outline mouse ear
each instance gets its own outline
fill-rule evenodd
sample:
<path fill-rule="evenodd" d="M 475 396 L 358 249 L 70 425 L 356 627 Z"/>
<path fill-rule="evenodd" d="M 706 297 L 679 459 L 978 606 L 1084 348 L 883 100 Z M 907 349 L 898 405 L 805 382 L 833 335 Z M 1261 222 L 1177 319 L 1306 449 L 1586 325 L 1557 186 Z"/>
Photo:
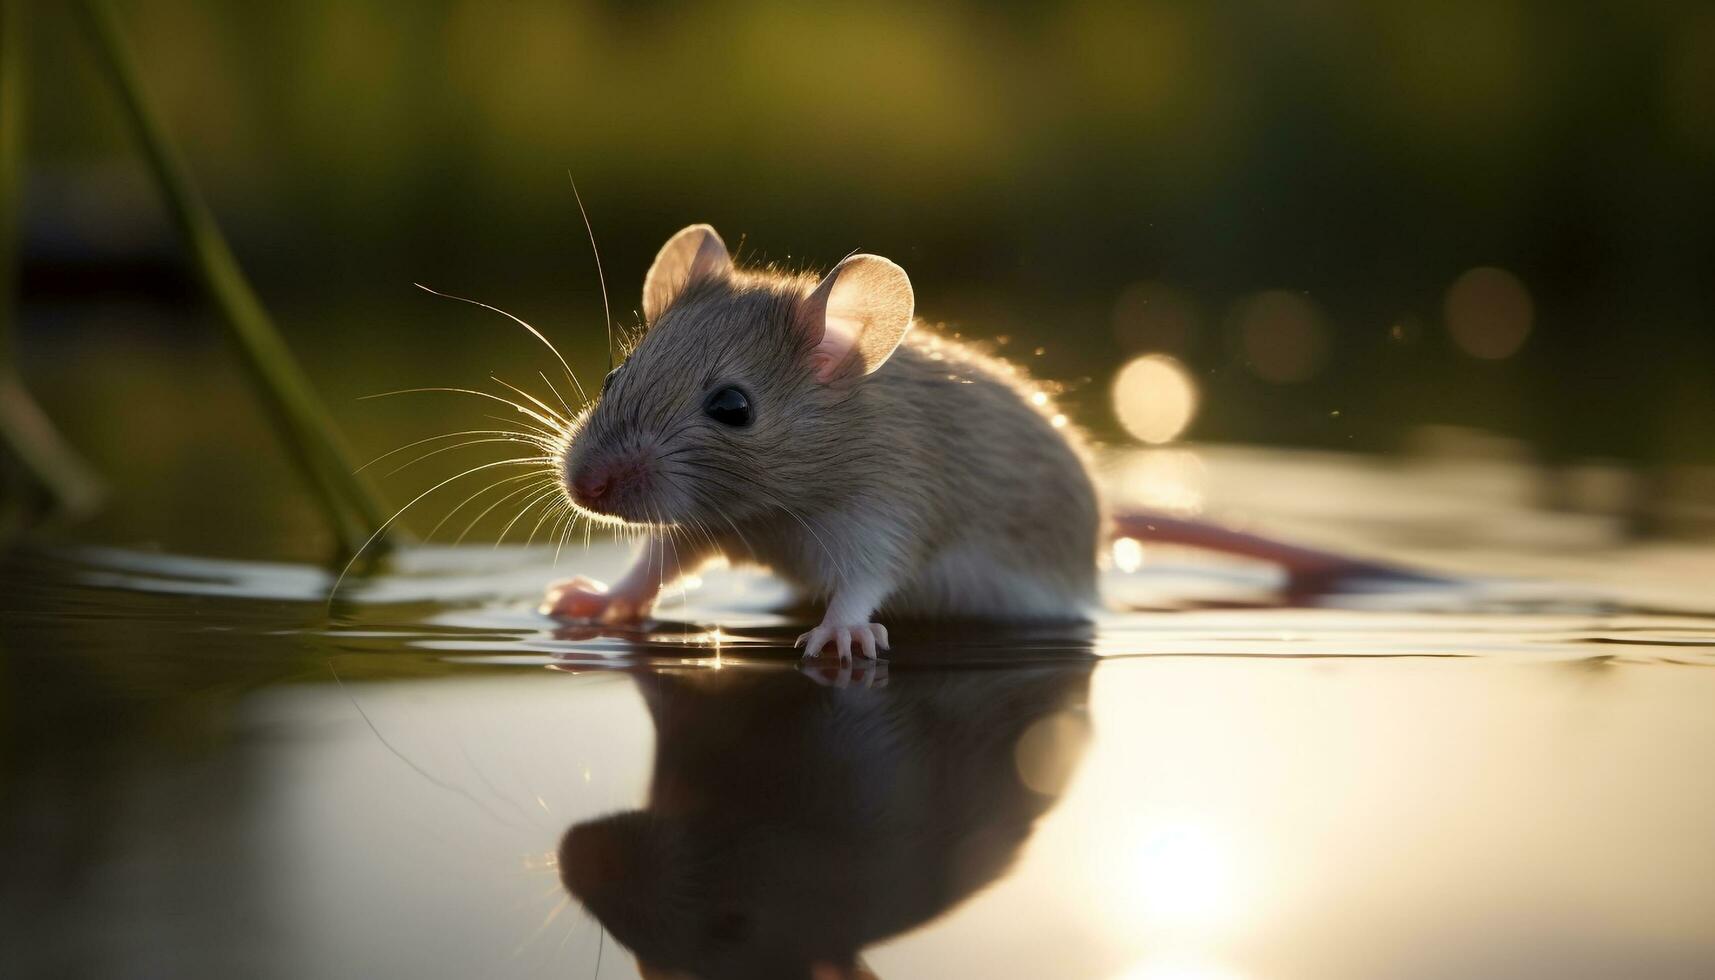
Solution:
<path fill-rule="evenodd" d="M 643 290 L 644 313 L 646 322 L 652 324 L 690 283 L 704 278 L 723 277 L 732 270 L 732 261 L 722 240 L 713 228 L 706 224 L 695 224 L 680 230 L 661 248 L 645 278 Z"/>
<path fill-rule="evenodd" d="M 845 259 L 828 274 L 805 301 L 800 313 L 802 327 L 817 341 L 810 360 L 818 380 L 827 383 L 857 378 L 875 371 L 889 358 L 911 326 L 914 309 L 914 294 L 906 272 L 888 259 L 861 253 Z"/>

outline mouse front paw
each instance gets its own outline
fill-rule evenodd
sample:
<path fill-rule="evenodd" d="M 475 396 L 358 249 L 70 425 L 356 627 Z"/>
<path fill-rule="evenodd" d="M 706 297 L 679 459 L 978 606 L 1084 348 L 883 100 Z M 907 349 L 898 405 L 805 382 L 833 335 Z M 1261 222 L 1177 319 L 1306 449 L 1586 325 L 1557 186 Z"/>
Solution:
<path fill-rule="evenodd" d="M 633 623 L 642 621 L 649 613 L 651 605 L 647 600 L 618 591 L 610 591 L 605 584 L 582 576 L 551 583 L 539 608 L 540 613 L 560 620 L 581 623 Z"/>
<path fill-rule="evenodd" d="M 884 626 L 874 623 L 864 623 L 840 625 L 824 623 L 798 637 L 794 645 L 804 647 L 803 657 L 807 659 L 815 657 L 831 642 L 837 650 L 841 663 L 849 663 L 852 659 L 852 651 L 855 643 L 865 659 L 876 660 L 878 646 L 880 650 L 889 650 L 888 633 Z"/>

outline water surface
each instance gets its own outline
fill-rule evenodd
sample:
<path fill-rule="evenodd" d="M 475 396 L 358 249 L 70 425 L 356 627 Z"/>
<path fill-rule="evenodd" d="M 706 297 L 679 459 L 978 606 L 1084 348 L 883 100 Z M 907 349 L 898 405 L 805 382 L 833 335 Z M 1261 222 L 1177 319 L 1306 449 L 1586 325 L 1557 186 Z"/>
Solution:
<path fill-rule="evenodd" d="M 717 569 L 669 599 L 649 629 L 600 633 L 557 626 L 534 612 L 543 581 L 570 568 L 544 549 L 423 549 L 327 602 L 330 574 L 313 566 L 204 559 L 136 550 L 41 546 L 9 556 L 0 570 L 5 727 L 0 976 L 629 977 L 640 962 L 709 977 L 810 976 L 810 965 L 863 963 L 879 977 L 1704 977 L 1715 975 L 1715 637 L 1705 548 L 1590 540 L 1588 523 L 1341 462 L 1235 456 L 1223 505 L 1310 535 L 1332 526 L 1352 548 L 1457 574 L 1450 585 L 1353 591 L 1286 608 L 1271 570 L 1168 552 L 1124 555 L 1105 575 L 1116 606 L 1084 630 L 899 629 L 889 663 L 851 671 L 800 668 L 788 645 L 802 625 L 766 576 Z M 1256 466 L 1372 503 L 1325 515 L 1305 496 L 1233 506 Z M 576 570 L 610 577 L 626 559 L 616 545 L 575 554 Z"/>

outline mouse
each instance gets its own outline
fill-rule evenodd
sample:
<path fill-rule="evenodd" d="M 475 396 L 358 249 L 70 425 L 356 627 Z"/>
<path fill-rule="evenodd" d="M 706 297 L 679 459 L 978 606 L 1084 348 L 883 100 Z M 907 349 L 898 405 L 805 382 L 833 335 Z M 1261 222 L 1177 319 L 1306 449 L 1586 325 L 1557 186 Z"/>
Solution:
<path fill-rule="evenodd" d="M 900 265 L 876 254 L 852 253 L 821 276 L 770 266 L 741 267 L 713 227 L 696 223 L 677 232 L 661 247 L 643 281 L 643 330 L 554 447 L 554 464 L 566 498 L 589 521 L 630 530 L 644 541 L 634 564 L 611 586 L 579 576 L 550 585 L 542 610 L 564 621 L 622 624 L 645 620 L 664 589 L 715 558 L 768 568 L 822 610 L 821 622 L 795 640 L 807 659 L 833 650 L 843 663 L 890 649 L 887 620 L 1081 622 L 1099 607 L 1097 560 L 1108 539 L 1119 535 L 1212 548 L 1275 562 L 1323 587 L 1346 576 L 1387 573 L 1383 567 L 1165 515 L 1107 513 L 1098 494 L 1089 444 L 1048 390 L 1023 369 L 918 320 L 912 283 Z"/>

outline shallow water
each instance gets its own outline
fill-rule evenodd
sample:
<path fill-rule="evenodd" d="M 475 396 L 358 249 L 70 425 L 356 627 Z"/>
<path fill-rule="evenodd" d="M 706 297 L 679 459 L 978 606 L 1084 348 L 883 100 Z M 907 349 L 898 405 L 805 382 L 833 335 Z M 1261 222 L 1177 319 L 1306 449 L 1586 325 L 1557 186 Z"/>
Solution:
<path fill-rule="evenodd" d="M 1588 522 L 1474 492 L 1494 475 L 1450 485 L 1338 460 L 1221 457 L 1211 498 L 1268 526 L 1457 575 L 1453 584 L 1350 592 L 1284 608 L 1271 570 L 1162 551 L 1105 573 L 1116 608 L 1084 630 L 899 629 L 889 663 L 851 672 L 800 668 L 788 647 L 799 626 L 767 577 L 718 569 L 667 602 L 650 630 L 599 634 L 554 626 L 532 608 L 555 557 L 544 549 L 423 549 L 327 603 L 328 573 L 308 566 L 210 560 L 128 550 L 64 547 L 13 554 L 0 568 L 6 730 L 0 976 L 637 977 L 637 958 L 707 976 L 808 975 L 808 964 L 860 960 L 881 977 L 1709 977 L 1715 969 L 1715 607 L 1705 546 L 1634 547 L 1592 532 Z M 1308 483 L 1366 503 L 1333 509 L 1305 496 L 1243 498 L 1244 487 Z M 558 564 L 609 578 L 626 556 L 601 545 Z"/>

